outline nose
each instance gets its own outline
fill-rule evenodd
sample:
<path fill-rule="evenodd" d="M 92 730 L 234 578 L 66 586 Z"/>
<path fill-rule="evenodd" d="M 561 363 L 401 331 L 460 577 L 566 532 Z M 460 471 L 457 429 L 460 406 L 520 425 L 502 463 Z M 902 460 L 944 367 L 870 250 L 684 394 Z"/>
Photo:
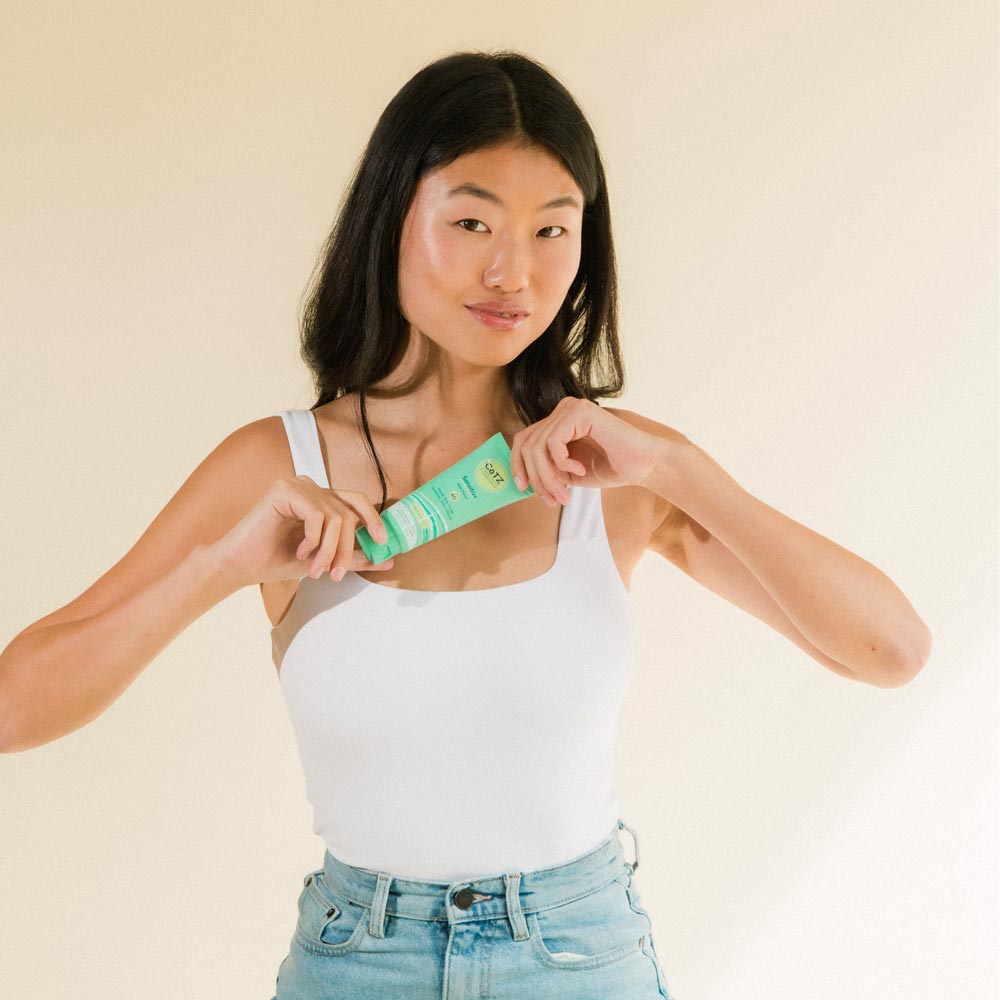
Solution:
<path fill-rule="evenodd" d="M 509 292 L 516 292 L 527 286 L 529 279 L 529 255 L 517 239 L 511 238 L 496 245 L 491 260 L 484 272 L 484 282 L 491 287 L 499 288 Z"/>

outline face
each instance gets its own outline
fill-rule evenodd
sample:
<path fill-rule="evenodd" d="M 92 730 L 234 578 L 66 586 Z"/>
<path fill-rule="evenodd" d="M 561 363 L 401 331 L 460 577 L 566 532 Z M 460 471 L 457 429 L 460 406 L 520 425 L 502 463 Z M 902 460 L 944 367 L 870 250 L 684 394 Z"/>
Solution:
<path fill-rule="evenodd" d="M 422 177 L 403 225 L 400 248 L 399 289 L 403 315 L 414 329 L 457 359 L 479 366 L 502 366 L 515 358 L 546 330 L 562 305 L 580 264 L 584 196 L 569 172 L 547 150 L 506 146 L 469 153 Z M 498 329 L 482 321 L 468 306 L 484 302 L 496 302 L 528 313 L 514 329 Z"/>

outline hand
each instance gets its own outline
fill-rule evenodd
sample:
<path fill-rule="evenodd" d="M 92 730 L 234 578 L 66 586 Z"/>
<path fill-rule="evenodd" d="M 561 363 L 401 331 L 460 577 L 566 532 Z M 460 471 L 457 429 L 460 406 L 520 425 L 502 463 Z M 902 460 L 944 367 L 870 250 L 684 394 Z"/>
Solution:
<path fill-rule="evenodd" d="M 393 558 L 373 565 L 356 546 L 355 529 L 362 521 L 376 541 L 386 542 L 386 530 L 377 510 L 366 495 L 357 491 L 321 488 L 310 477 L 302 475 L 293 478 L 276 480 L 257 504 L 224 536 L 214 544 L 223 563 L 238 579 L 247 584 L 285 580 L 296 580 L 305 574 L 315 578 L 328 571 L 334 580 L 341 580 L 348 570 L 382 570 L 392 568 Z"/>
<path fill-rule="evenodd" d="M 528 483 L 551 506 L 567 499 L 566 484 L 601 488 L 640 484 L 652 473 L 661 451 L 663 439 L 656 434 L 645 431 L 589 400 L 568 396 L 561 400 L 547 417 L 517 432 L 511 447 L 511 472 L 519 489 L 523 490 Z"/>

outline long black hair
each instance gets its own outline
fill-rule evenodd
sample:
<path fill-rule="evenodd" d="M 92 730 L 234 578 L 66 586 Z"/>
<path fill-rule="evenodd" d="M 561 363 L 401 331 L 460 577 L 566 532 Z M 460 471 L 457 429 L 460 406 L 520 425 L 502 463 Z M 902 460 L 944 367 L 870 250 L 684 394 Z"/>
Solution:
<path fill-rule="evenodd" d="M 507 381 L 519 416 L 527 425 L 546 417 L 565 395 L 589 399 L 620 396 L 625 386 L 617 331 L 617 278 L 605 171 L 592 129 L 574 98 L 547 68 L 514 50 L 491 53 L 471 51 L 452 53 L 423 67 L 403 86 L 384 109 L 356 167 L 314 271 L 318 275 L 306 301 L 301 324 L 300 356 L 311 371 L 318 398 L 312 410 L 342 395 L 357 392 L 362 429 L 382 487 L 381 509 L 386 501 L 386 481 L 371 438 L 365 402 L 367 389 L 388 375 L 409 330 L 399 302 L 398 277 L 399 246 L 403 222 L 422 175 L 470 152 L 505 144 L 542 147 L 564 165 L 584 195 L 580 266 L 560 309 L 547 330 L 506 366 Z"/>

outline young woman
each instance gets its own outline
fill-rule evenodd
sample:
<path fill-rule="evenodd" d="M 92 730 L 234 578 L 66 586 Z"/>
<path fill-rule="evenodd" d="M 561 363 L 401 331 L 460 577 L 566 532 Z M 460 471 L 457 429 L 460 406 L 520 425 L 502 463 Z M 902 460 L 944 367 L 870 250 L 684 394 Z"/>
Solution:
<path fill-rule="evenodd" d="M 22 631 L 0 656 L 0 746 L 14 752 L 56 739 L 97 717 L 175 636 L 226 596 L 245 586 L 259 586 L 270 623 L 274 661 L 296 735 L 318 833 L 327 845 L 322 866 L 304 877 L 290 950 L 278 970 L 275 1000 L 559 997 L 566 1000 L 671 997 L 635 877 L 639 848 L 612 786 L 616 723 L 631 669 L 630 577 L 649 549 L 789 638 L 817 662 L 847 678 L 884 687 L 902 685 L 923 666 L 931 633 L 897 587 L 873 565 L 752 497 L 684 434 L 634 412 L 598 404 L 624 388 L 616 325 L 616 281 L 607 185 L 594 135 L 573 97 L 544 67 L 516 53 L 456 53 L 423 68 L 398 92 L 379 119 L 330 235 L 303 321 L 302 356 L 314 375 L 318 399 L 308 410 L 283 410 L 235 430 L 204 459 L 128 554 L 79 598 Z M 378 566 L 367 561 L 355 542 L 358 526 L 385 540 L 379 513 L 500 431 L 511 449 L 511 477 L 536 493 Z"/>

